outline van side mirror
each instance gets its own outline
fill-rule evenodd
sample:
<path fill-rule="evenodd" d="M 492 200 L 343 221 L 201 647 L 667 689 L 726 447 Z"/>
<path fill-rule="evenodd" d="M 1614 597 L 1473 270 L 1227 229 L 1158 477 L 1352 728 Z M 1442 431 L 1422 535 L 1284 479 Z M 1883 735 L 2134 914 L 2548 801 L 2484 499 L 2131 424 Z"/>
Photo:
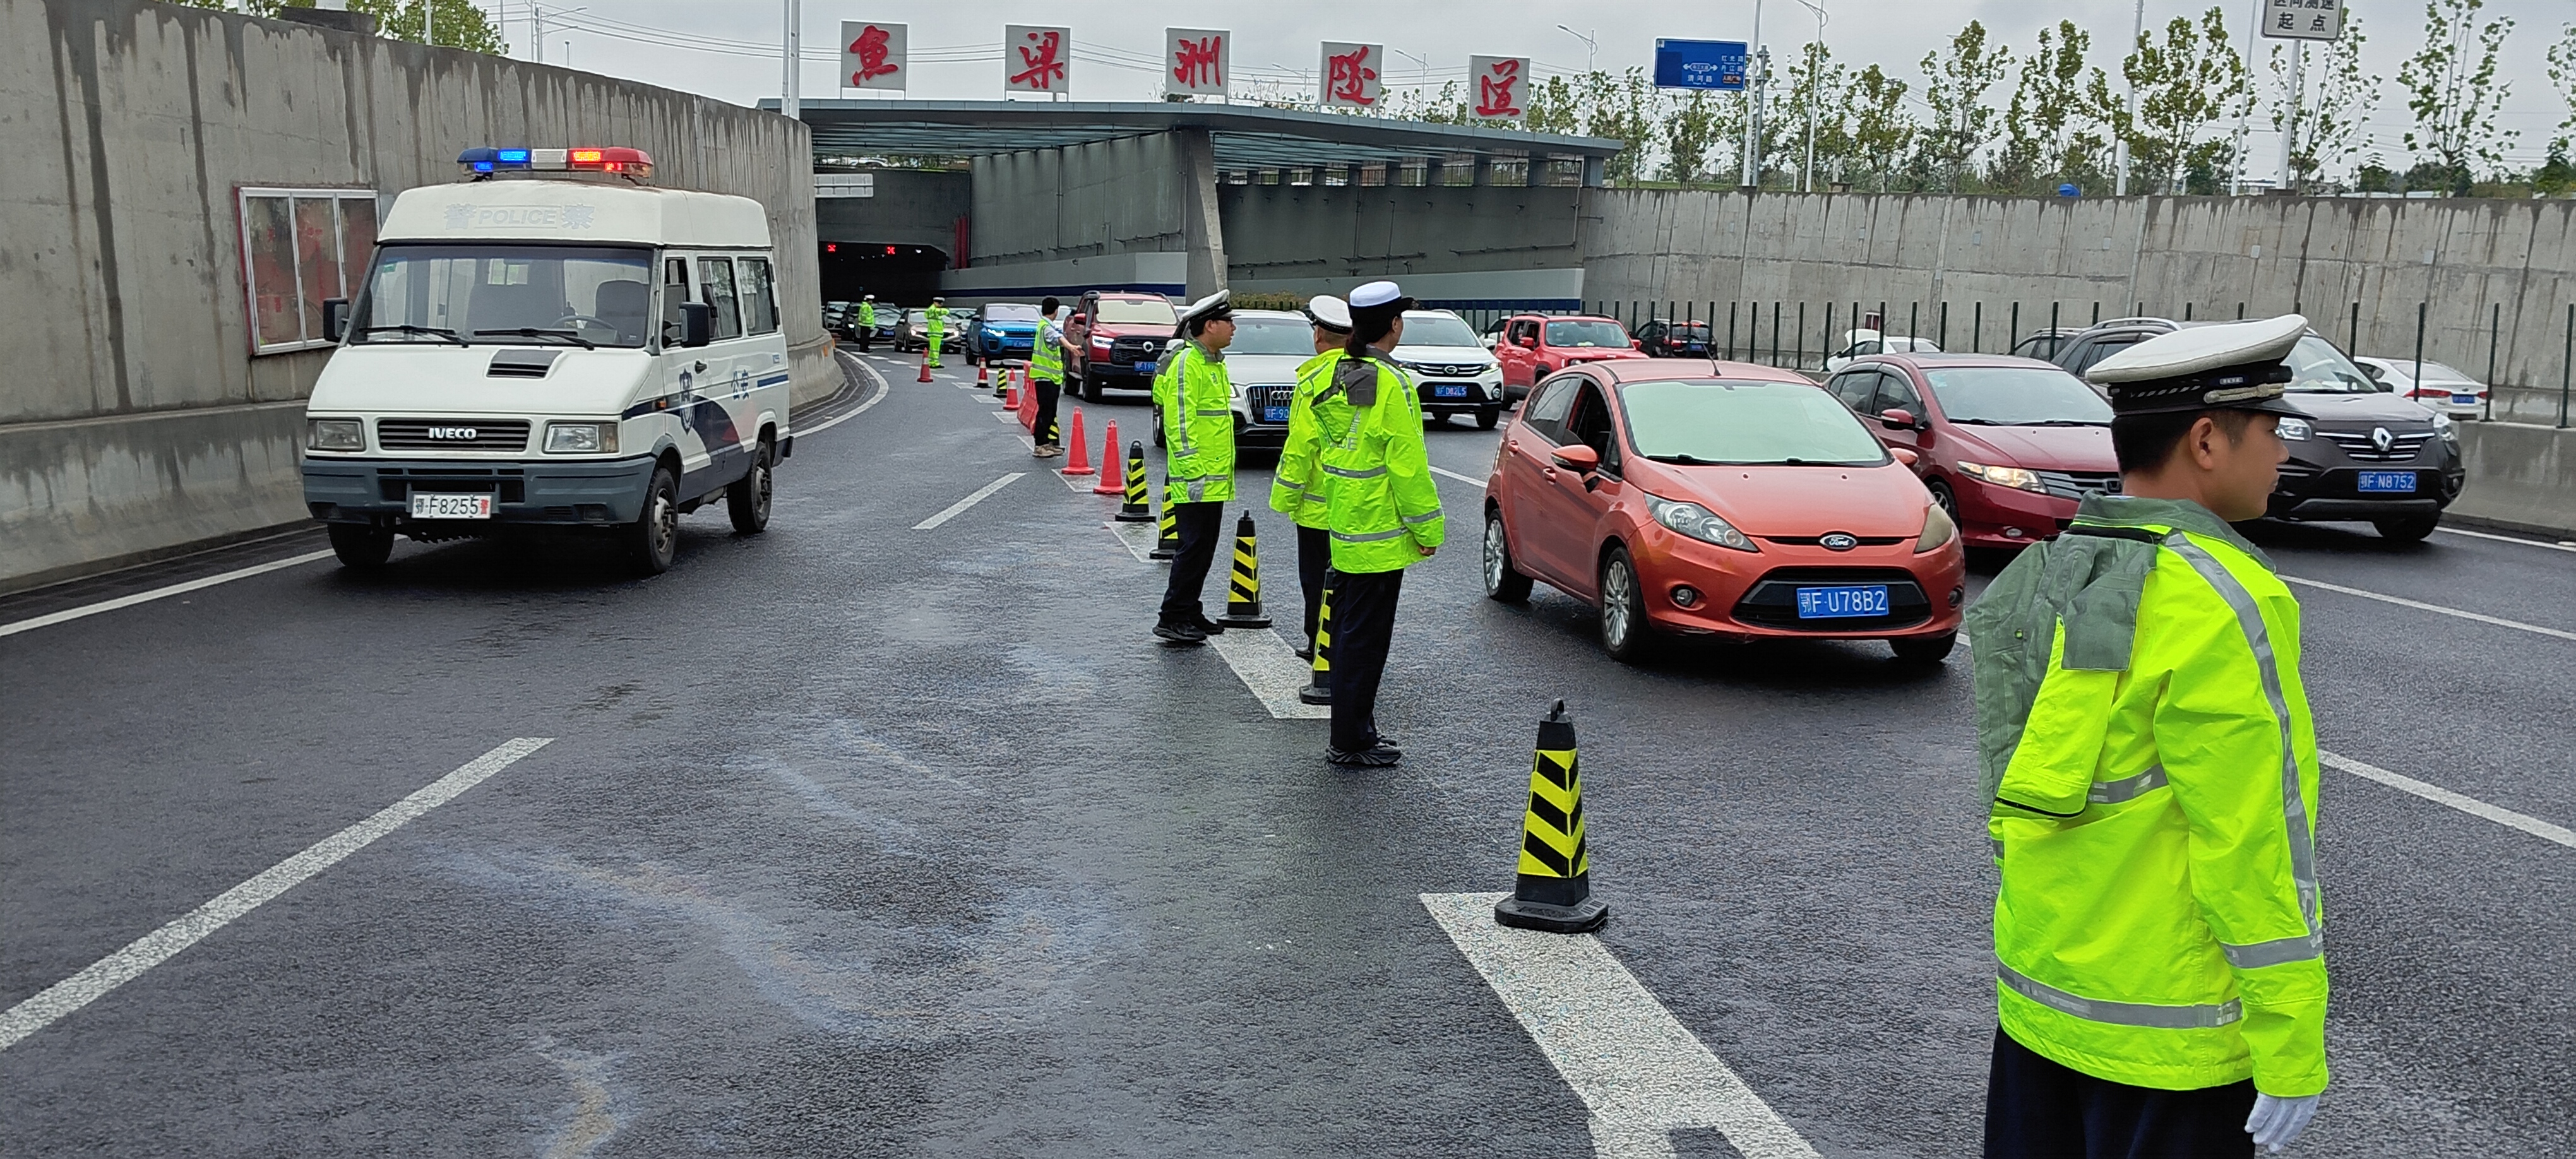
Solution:
<path fill-rule="evenodd" d="M 343 339 L 350 311 L 350 302 L 344 298 L 328 298 L 322 302 L 323 322 L 323 336 L 326 341 L 336 344 Z"/>
<path fill-rule="evenodd" d="M 695 302 L 680 303 L 681 329 L 680 345 L 685 348 L 703 347 L 710 344 L 715 310 L 711 304 Z"/>

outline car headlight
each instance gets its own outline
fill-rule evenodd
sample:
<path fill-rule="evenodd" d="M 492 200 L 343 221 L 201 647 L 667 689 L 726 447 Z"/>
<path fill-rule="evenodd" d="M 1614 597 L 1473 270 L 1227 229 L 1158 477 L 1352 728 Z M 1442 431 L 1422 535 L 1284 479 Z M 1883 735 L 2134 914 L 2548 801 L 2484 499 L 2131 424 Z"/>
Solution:
<path fill-rule="evenodd" d="M 2456 446 L 2458 439 L 2456 423 L 2448 414 L 2441 411 L 2435 411 L 2432 417 L 2432 426 L 2435 433 L 2444 441 Z"/>
<path fill-rule="evenodd" d="M 1915 554 L 1921 554 L 1936 550 L 1946 545 L 1956 538 L 1957 528 L 1954 522 L 1938 503 L 1927 504 L 1925 520 L 1915 548 Z"/>
<path fill-rule="evenodd" d="M 2290 441 L 2305 441 L 2311 438 L 2313 431 L 2313 426 L 2308 420 L 2294 417 L 2284 416 L 2278 419 L 2276 434 L 2282 439 Z"/>
<path fill-rule="evenodd" d="M 592 453 L 613 452 L 617 450 L 617 426 L 613 423 L 585 422 L 558 422 L 548 424 L 545 449 L 549 453 Z"/>
<path fill-rule="evenodd" d="M 354 452 L 366 450 L 363 419 L 311 419 L 308 424 L 308 447 L 313 450 Z"/>
<path fill-rule="evenodd" d="M 2047 487 L 2036 472 L 2026 469 L 2008 466 L 1992 466 L 1962 461 L 1957 465 L 1963 473 L 1995 485 L 2044 494 Z"/>
<path fill-rule="evenodd" d="M 1758 552 L 1758 548 L 1749 537 L 1707 508 L 1694 502 L 1671 500 L 1641 493 L 1654 519 L 1667 529 L 1696 540 L 1739 551 Z"/>

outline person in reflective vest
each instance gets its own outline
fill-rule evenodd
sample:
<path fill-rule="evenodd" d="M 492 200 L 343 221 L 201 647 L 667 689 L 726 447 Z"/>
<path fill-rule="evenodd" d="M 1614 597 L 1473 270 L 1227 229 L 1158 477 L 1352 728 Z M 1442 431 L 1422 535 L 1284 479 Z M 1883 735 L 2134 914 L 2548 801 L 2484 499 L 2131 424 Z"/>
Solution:
<path fill-rule="evenodd" d="M 1359 286 L 1348 298 L 1353 329 L 1313 405 L 1312 450 L 1327 486 L 1326 505 L 1334 585 L 1330 681 L 1332 705 L 1326 760 L 1340 766 L 1384 767 L 1400 762 L 1402 750 L 1379 733 L 1373 713 L 1391 642 L 1403 570 L 1431 556 L 1443 541 L 1445 526 L 1423 439 L 1424 418 L 1414 382 L 1385 354 L 1401 342 L 1403 312 L 1415 304 L 1391 281 Z"/>
<path fill-rule="evenodd" d="M 1222 358 L 1235 330 L 1228 291 L 1221 290 L 1192 304 L 1181 316 L 1180 329 L 1187 339 L 1166 359 L 1153 382 L 1153 400 L 1159 412 L 1166 455 L 1165 511 L 1172 517 L 1178 542 L 1154 635 L 1176 644 L 1203 644 L 1208 636 L 1224 630 L 1204 616 L 1202 590 L 1221 534 L 1225 504 L 1234 498 L 1235 434 L 1231 384 Z"/>
<path fill-rule="evenodd" d="M 1062 455 L 1061 438 L 1057 420 L 1057 410 L 1063 383 L 1064 354 L 1061 345 L 1064 336 L 1056 320 L 1062 304 L 1058 298 L 1049 295 L 1040 303 L 1041 323 L 1033 340 L 1029 371 L 1031 388 L 1036 394 L 1037 407 L 1032 425 L 1033 457 L 1044 458 Z"/>
<path fill-rule="evenodd" d="M 1297 529 L 1297 558 L 1300 587 L 1304 602 L 1304 644 L 1295 650 L 1300 659 L 1312 660 L 1320 606 L 1330 564 L 1327 498 L 1329 477 L 1320 472 L 1319 443 L 1315 436 L 1314 399 L 1331 381 L 1331 366 L 1339 360 L 1351 331 L 1350 309 L 1342 299 L 1324 294 L 1311 299 L 1304 310 L 1311 324 L 1315 356 L 1299 365 L 1290 408 L 1289 431 L 1276 472 L 1270 501 L 1272 509 L 1288 515 Z"/>
<path fill-rule="evenodd" d="M 945 335 L 949 312 L 944 305 L 944 298 L 934 297 L 925 312 L 926 361 L 928 366 L 936 368 L 941 365 L 940 354 Z"/>
<path fill-rule="evenodd" d="M 2317 751 L 2300 669 L 2300 606 L 2267 557 L 2229 525 L 2262 515 L 2286 450 L 2277 434 L 2286 357 L 2308 328 L 2299 316 L 2181 330 L 2140 343 L 2091 367 L 2087 376 L 2108 391 L 2123 494 L 2089 496 L 2061 538 L 2031 547 L 2001 573 L 1966 617 L 1973 644 L 1980 761 L 2001 882 L 1993 916 L 1999 1022 L 1990 1074 L 1986 1156 L 2240 1156 L 2288 1145 L 2306 1126 L 2329 1079 L 2323 1037 L 2328 993 L 2316 853 Z"/>
<path fill-rule="evenodd" d="M 874 294 L 864 295 L 858 307 L 857 316 L 858 342 L 862 353 L 870 350 L 877 323 Z"/>

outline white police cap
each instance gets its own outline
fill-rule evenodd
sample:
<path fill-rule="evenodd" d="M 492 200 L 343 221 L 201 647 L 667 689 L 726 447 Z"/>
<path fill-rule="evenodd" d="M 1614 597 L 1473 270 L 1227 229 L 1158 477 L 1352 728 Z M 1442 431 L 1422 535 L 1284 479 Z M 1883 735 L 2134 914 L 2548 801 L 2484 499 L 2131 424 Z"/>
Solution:
<path fill-rule="evenodd" d="M 1349 305 L 1341 299 L 1330 295 L 1319 295 L 1312 298 L 1306 305 L 1304 312 L 1314 324 L 1330 331 L 1346 334 L 1352 330 L 1353 324 Z"/>
<path fill-rule="evenodd" d="M 1389 280 L 1381 280 L 1364 284 L 1356 288 L 1349 296 L 1348 305 L 1354 308 L 1381 307 L 1404 300 L 1405 296 L 1396 282 Z"/>
<path fill-rule="evenodd" d="M 1198 320 L 1230 316 L 1230 290 L 1221 289 L 1192 303 L 1181 312 L 1179 320 L 1185 326 Z"/>
<path fill-rule="evenodd" d="M 2160 413 L 2221 407 L 2297 413 L 2280 400 L 2289 376 L 2283 360 L 2310 329 L 2304 316 L 2292 314 L 2273 318 L 2184 328 L 2140 342 L 2089 367 L 2085 377 L 2106 390 L 2116 414 Z"/>

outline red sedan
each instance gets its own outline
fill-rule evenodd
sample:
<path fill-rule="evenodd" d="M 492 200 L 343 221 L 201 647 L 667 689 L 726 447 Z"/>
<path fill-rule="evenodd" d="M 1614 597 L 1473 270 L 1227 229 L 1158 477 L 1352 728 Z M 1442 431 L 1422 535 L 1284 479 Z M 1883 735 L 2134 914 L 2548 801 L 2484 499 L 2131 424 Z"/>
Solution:
<path fill-rule="evenodd" d="M 1861 416 L 1884 444 L 1916 453 L 1915 469 L 1935 498 L 1961 527 L 1965 547 L 2016 549 L 2056 535 L 2069 523 L 2086 493 L 2119 491 L 2122 482 L 2109 435 L 2110 407 L 2090 386 L 2051 363 L 2005 355 L 1913 353 L 1863 357 L 1836 373 L 1825 388 Z"/>
<path fill-rule="evenodd" d="M 1964 559 L 1955 526 L 1910 469 L 1911 452 L 1888 450 L 1836 398 L 1792 372 L 1740 363 L 1657 359 L 1597 362 L 1566 370 L 1541 382 L 1505 434 L 1486 488 L 1483 572 L 1489 597 L 1519 603 L 1539 580 L 1599 608 L 1602 644 L 1618 660 L 1637 660 L 1661 633 L 1754 638 L 1888 639 L 1900 661 L 1936 664 L 1953 648 L 1964 596 Z"/>

